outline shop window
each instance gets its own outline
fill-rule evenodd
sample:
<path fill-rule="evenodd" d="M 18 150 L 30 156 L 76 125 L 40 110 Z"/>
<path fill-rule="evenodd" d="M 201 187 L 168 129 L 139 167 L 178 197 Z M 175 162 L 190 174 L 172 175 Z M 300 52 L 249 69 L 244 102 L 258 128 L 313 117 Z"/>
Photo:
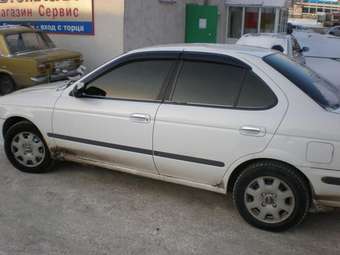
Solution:
<path fill-rule="evenodd" d="M 275 20 L 275 9 L 273 8 L 263 8 L 261 14 L 261 32 L 270 33 L 274 32 Z"/>
<path fill-rule="evenodd" d="M 245 9 L 245 17 L 244 32 L 245 34 L 250 33 L 257 33 L 258 31 L 258 24 L 259 12 L 259 8 L 256 8 L 250 7 Z"/>
<path fill-rule="evenodd" d="M 305 14 L 309 13 L 309 8 L 303 7 L 302 9 L 302 13 L 307 13 Z"/>
<path fill-rule="evenodd" d="M 280 9 L 279 12 L 279 24 L 278 31 L 281 32 L 285 32 L 287 31 L 288 15 L 288 10 L 286 9 Z"/>
<path fill-rule="evenodd" d="M 229 21 L 228 33 L 228 37 L 231 38 L 241 38 L 242 24 L 243 8 L 241 7 L 230 7 L 229 10 Z"/>
<path fill-rule="evenodd" d="M 314 8 L 310 8 L 310 12 L 311 14 L 315 14 L 316 13 L 316 9 Z"/>

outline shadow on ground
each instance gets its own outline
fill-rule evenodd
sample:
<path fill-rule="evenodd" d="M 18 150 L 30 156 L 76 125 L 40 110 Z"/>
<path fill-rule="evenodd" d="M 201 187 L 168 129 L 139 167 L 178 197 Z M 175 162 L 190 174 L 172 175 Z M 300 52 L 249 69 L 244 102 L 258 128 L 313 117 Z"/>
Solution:
<path fill-rule="evenodd" d="M 247 225 L 239 216 L 232 203 L 231 199 L 219 194 L 107 170 L 67 163 L 60 163 L 53 172 L 42 175 L 31 175 L 18 172 L 0 155 L 0 254 L 206 254 L 340 254 L 340 215 L 338 211 L 319 214 L 311 214 L 303 225 L 284 233 L 274 234 L 255 229 Z"/>

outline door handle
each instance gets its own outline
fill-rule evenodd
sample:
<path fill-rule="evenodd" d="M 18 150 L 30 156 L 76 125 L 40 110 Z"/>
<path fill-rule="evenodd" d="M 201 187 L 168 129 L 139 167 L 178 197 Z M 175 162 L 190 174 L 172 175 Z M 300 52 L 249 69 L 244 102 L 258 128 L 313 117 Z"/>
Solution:
<path fill-rule="evenodd" d="M 243 135 L 250 136 L 254 136 L 261 137 L 265 136 L 266 132 L 266 130 L 265 128 L 249 126 L 244 126 L 240 128 L 240 133 Z"/>
<path fill-rule="evenodd" d="M 138 123 L 150 123 L 151 121 L 151 116 L 149 114 L 145 114 L 136 113 L 132 114 L 130 116 L 131 121 Z"/>

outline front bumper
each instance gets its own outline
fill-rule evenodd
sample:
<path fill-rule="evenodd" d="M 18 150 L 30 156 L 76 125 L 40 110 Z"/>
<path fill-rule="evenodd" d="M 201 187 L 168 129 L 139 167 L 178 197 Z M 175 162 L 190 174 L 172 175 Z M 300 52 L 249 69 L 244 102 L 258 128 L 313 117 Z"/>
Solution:
<path fill-rule="evenodd" d="M 326 169 L 318 168 L 313 168 L 311 169 L 305 169 L 305 172 L 311 183 L 314 191 L 315 199 L 318 203 L 324 206 L 335 207 L 340 207 L 340 171 Z"/>
<path fill-rule="evenodd" d="M 32 81 L 37 84 L 50 82 L 54 82 L 67 79 L 70 77 L 75 77 L 84 74 L 83 69 L 84 71 L 85 67 L 81 66 L 79 68 L 72 70 L 64 70 L 54 74 L 45 75 L 43 76 L 31 77 L 31 81 Z"/>

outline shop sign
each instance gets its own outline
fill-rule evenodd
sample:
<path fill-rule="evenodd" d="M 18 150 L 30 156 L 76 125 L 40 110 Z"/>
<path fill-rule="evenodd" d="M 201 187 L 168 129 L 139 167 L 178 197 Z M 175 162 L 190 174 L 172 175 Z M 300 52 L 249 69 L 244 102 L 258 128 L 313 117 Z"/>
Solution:
<path fill-rule="evenodd" d="M 85 34 L 94 35 L 94 11 L 93 0 L 0 0 L 0 24 L 4 25 L 7 24 L 26 24 L 31 25 L 40 30 L 52 33 L 79 34 Z"/>

